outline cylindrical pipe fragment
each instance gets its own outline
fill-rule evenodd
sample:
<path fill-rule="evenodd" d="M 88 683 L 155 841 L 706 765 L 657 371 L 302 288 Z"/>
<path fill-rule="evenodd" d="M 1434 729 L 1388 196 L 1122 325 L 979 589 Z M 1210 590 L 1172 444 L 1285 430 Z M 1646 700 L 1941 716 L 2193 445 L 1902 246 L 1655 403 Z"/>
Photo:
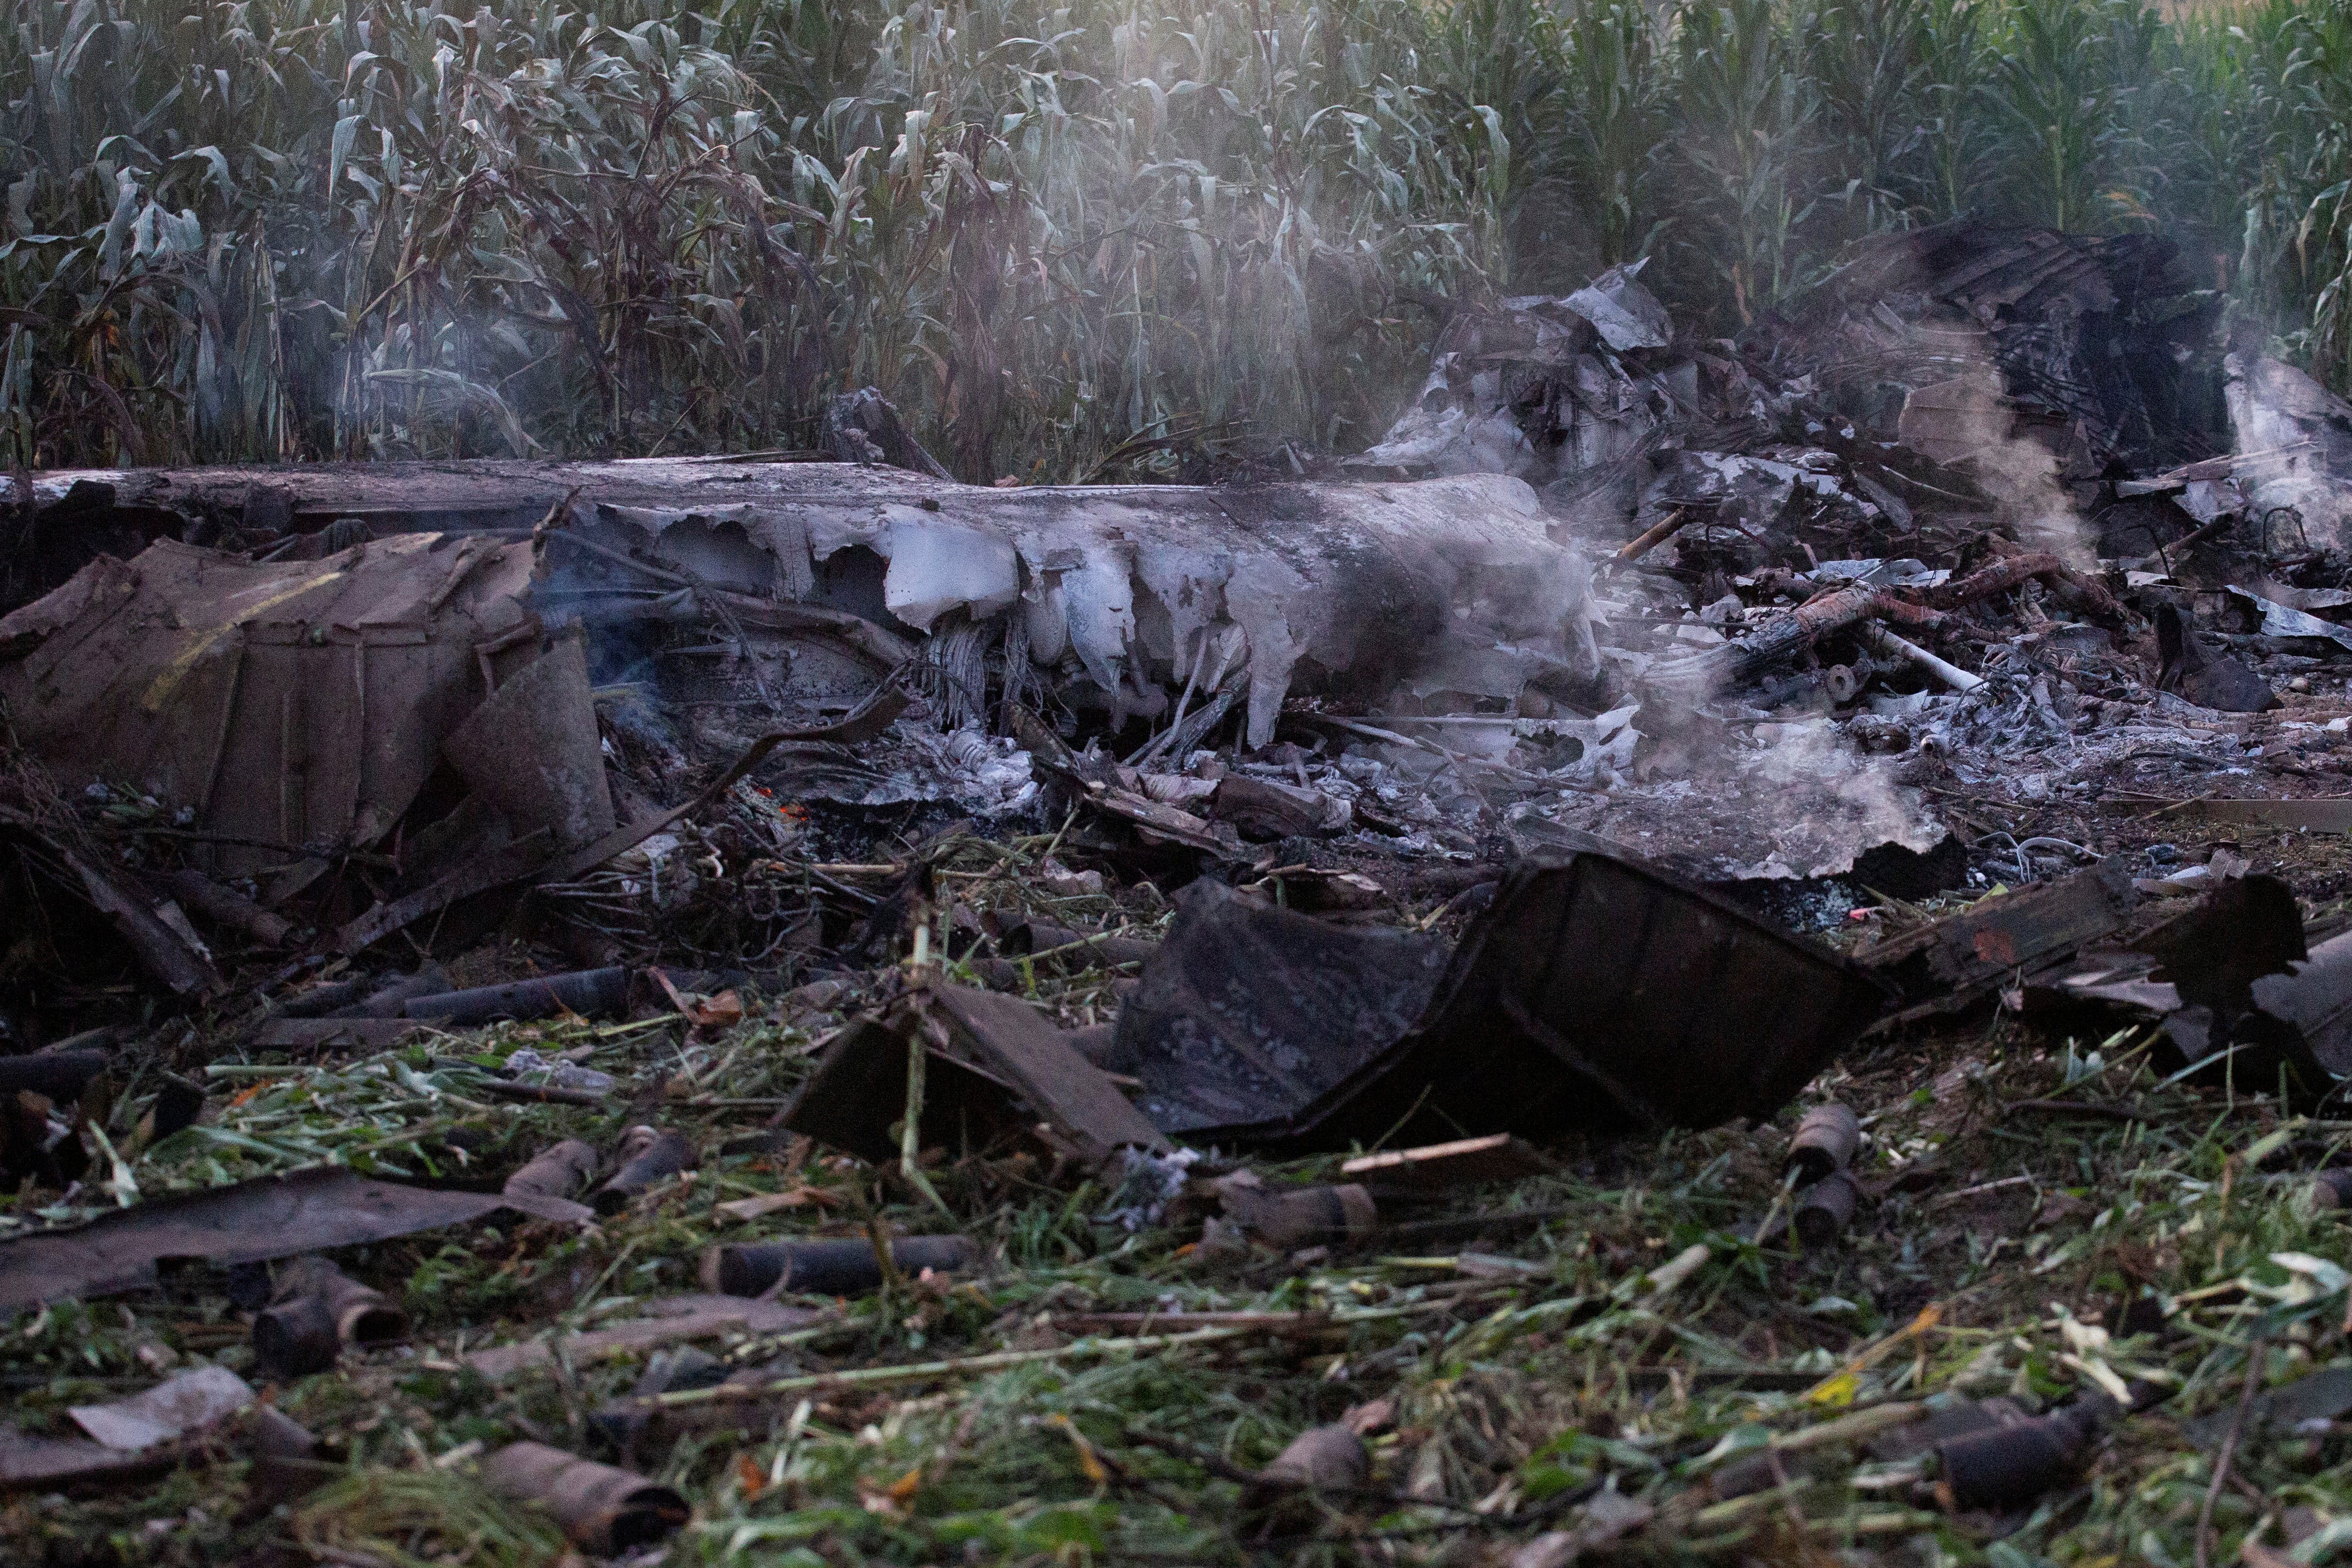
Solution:
<path fill-rule="evenodd" d="M 163 886 L 182 905 L 214 926 L 244 935 L 263 947 L 283 947 L 295 930 L 292 922 L 194 869 L 178 869 L 160 874 Z"/>
<path fill-rule="evenodd" d="M 263 1506 L 274 1506 L 309 1493 L 338 1474 L 341 1467 L 320 1456 L 320 1446 L 315 1435 L 271 1405 L 258 1405 L 248 1413 L 245 1447 L 252 1461 L 246 1482 L 249 1500 Z"/>
<path fill-rule="evenodd" d="M 2352 1167 L 2334 1167 L 2320 1171 L 2315 1176 L 2310 1196 L 2310 1205 L 2315 1210 L 2352 1208 Z"/>
<path fill-rule="evenodd" d="M 1809 1251 L 1823 1247 L 1837 1240 L 1853 1218 L 1860 1190 L 1849 1172 L 1835 1171 L 1813 1184 L 1796 1210 L 1793 1222 L 1801 1244 Z"/>
<path fill-rule="evenodd" d="M 1369 1476 L 1369 1455 L 1360 1435 L 1342 1423 L 1314 1427 L 1299 1435 L 1257 1475 L 1259 1484 L 1284 1489 L 1348 1489 L 1363 1487 Z"/>
<path fill-rule="evenodd" d="M 1311 1428 L 1294 1439 L 1244 1489 L 1241 1504 L 1245 1514 L 1265 1517 L 1267 1529 L 1303 1528 L 1311 1519 L 1311 1507 L 1297 1495 L 1303 1491 L 1344 1493 L 1363 1489 L 1369 1481 L 1370 1456 L 1360 1436 L 1342 1423 Z"/>
<path fill-rule="evenodd" d="M 1936 1449 L 1940 1473 L 1937 1487 L 1939 1500 L 1954 1510 L 2011 1508 L 2027 1503 L 2070 1478 L 2076 1467 L 2095 1418 L 2088 1410 L 2068 1407 L 2041 1417 L 1969 1434 L 1939 1444 Z"/>
<path fill-rule="evenodd" d="M 408 1003 L 451 993 L 445 972 L 437 964 L 428 963 L 411 975 L 398 976 L 356 1002 L 330 1013 L 332 1017 L 393 1018 L 406 1016 L 404 1010 Z"/>
<path fill-rule="evenodd" d="M 1864 637 L 1878 651 L 1904 658 L 1918 666 L 1957 691 L 1966 693 L 1986 684 L 1982 678 L 1962 668 L 1874 623 L 1864 628 Z"/>
<path fill-rule="evenodd" d="M 195 1123 L 201 1118 L 206 1097 L 201 1086 L 172 1074 L 161 1074 L 161 1083 L 150 1110 L 150 1135 L 152 1140 L 159 1141 Z"/>
<path fill-rule="evenodd" d="M 499 1449 L 484 1460 L 480 1476 L 488 1488 L 503 1496 L 542 1505 L 575 1544 L 597 1557 L 610 1557 L 658 1542 L 684 1525 L 691 1515 L 687 1502 L 677 1492 L 633 1472 L 588 1460 L 544 1445 L 520 1441 Z"/>
<path fill-rule="evenodd" d="M 268 1305 L 254 1319 L 252 1346 L 257 1369 L 272 1379 L 289 1380 L 331 1370 L 338 1362 L 342 1347 L 336 1318 L 321 1297 L 300 1295 Z"/>
<path fill-rule="evenodd" d="M 270 1015 L 279 1017 L 308 1018 L 322 1017 L 362 998 L 374 986 L 374 981 L 364 978 L 347 978 L 317 986 L 290 998 L 270 1004 Z"/>
<path fill-rule="evenodd" d="M 1278 1249 L 1362 1239 L 1377 1231 L 1378 1209 L 1368 1189 L 1360 1184 L 1318 1185 L 1277 1189 L 1265 1188 L 1251 1172 L 1219 1180 L 1215 1188 L 1226 1215 L 1255 1237 Z"/>
<path fill-rule="evenodd" d="M 731 1296 L 757 1297 L 773 1290 L 808 1295 L 851 1296 L 878 1289 L 884 1277 L 872 1242 L 860 1238 L 797 1240 L 763 1244 L 717 1246 L 705 1254 L 700 1276 L 707 1289 Z M 908 1237 L 891 1242 L 892 1262 L 902 1274 L 918 1275 L 927 1269 L 946 1274 L 968 1268 L 973 1256 L 972 1243 L 962 1235 Z"/>
<path fill-rule="evenodd" d="M 593 1193 L 591 1203 L 599 1214 L 613 1215 L 626 1207 L 634 1198 L 661 1181 L 695 1167 L 698 1162 L 694 1145 L 679 1132 L 640 1124 L 626 1131 L 617 1152 L 618 1167 Z"/>
<path fill-rule="evenodd" d="M 321 1258 L 300 1260 L 283 1274 L 269 1306 L 255 1318 L 253 1342 L 257 1364 L 281 1377 L 301 1376 L 332 1368 L 344 1344 L 373 1349 L 406 1340 L 410 1327 L 407 1314 L 375 1289 L 349 1278 Z"/>
<path fill-rule="evenodd" d="M 566 1139 L 541 1152 L 509 1176 L 501 1189 L 512 1207 L 541 1218 L 577 1223 L 593 1217 L 594 1209 L 575 1200 L 573 1194 L 584 1191 L 594 1178 L 602 1160 L 593 1147 L 579 1140 Z"/>
<path fill-rule="evenodd" d="M 1668 512 L 1667 516 L 1620 548 L 1612 558 L 1621 563 L 1638 560 L 1669 538 L 1699 514 L 1696 508 L 1677 507 Z"/>
<path fill-rule="evenodd" d="M 58 1104 L 70 1104 L 79 1100 L 89 1082 L 106 1070 L 107 1053 L 99 1049 L 42 1051 L 21 1056 L 0 1057 L 0 1095 L 11 1096 L 30 1089 Z"/>
<path fill-rule="evenodd" d="M 1801 1119 L 1789 1147 L 1785 1168 L 1796 1172 L 1801 1184 L 1811 1184 L 1850 1166 L 1858 1145 L 1859 1125 L 1855 1112 L 1841 1102 L 1830 1101 L 1812 1109 Z"/>
<path fill-rule="evenodd" d="M 528 1021 L 568 1011 L 584 1016 L 612 1016 L 626 1009 L 632 972 L 625 968 L 611 968 L 543 976 L 522 982 L 413 998 L 406 1005 L 404 1016 L 446 1027 L 468 1027 L 501 1020 Z"/>

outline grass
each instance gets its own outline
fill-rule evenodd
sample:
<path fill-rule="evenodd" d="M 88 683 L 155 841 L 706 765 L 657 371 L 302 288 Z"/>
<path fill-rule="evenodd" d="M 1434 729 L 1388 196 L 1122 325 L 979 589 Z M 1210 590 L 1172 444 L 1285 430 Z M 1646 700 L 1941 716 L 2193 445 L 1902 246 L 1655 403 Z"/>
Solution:
<path fill-rule="evenodd" d="M 319 0 L 27 0 L 1 32 L 0 458 L 17 466 L 537 452 L 629 455 L 806 447 L 832 394 L 877 384 L 964 479 L 1180 476 L 1221 449 L 1364 446 L 1387 426 L 1449 303 L 1491 291 L 1572 288 L 1606 262 L 1652 256 L 1650 279 L 1687 319 L 1727 331 L 1819 277 L 1864 236 L 1966 214 L 2095 230 L 2156 225 L 2181 237 L 2251 318 L 2340 382 L 2352 336 L 2344 122 L 2352 104 L 2352 3 L 2144 8 L 2132 0 L 1174 0 L 1174 4 L 730 0 L 690 13 L 630 0 L 592 12 L 506 0 L 465 13 L 412 0 L 358 10 Z"/>
<path fill-rule="evenodd" d="M 695 1505 L 670 1563 L 1474 1562 L 1578 1521 L 1604 1485 L 1656 1510 L 1645 1534 L 1591 1551 L 1597 1558 L 1730 1562 L 1860 1549 L 1921 1562 L 2192 1564 L 2210 1492 L 2205 1560 L 2228 1561 L 2257 1531 L 2275 1549 L 2288 1508 L 2352 1514 L 2352 1452 L 2336 1428 L 2248 1439 L 2221 1489 L 2190 1424 L 2318 1367 L 2352 1365 L 2341 1221 L 2307 1206 L 2307 1172 L 2343 1155 L 2352 1124 L 2286 1117 L 2271 1099 L 2166 1082 L 2136 1030 L 2100 1039 L 2042 1034 L 2001 1016 L 1861 1053 L 1809 1089 L 1861 1111 L 1871 1201 L 1839 1245 L 1807 1254 L 1778 1226 L 1744 1238 L 1781 1200 L 1780 1153 L 1803 1104 L 1765 1126 L 1560 1146 L 1562 1171 L 1384 1217 L 1481 1219 L 1449 1241 L 1392 1231 L 1366 1251 L 1222 1254 L 1174 1228 L 1118 1229 L 1098 1183 L 1047 1180 L 1034 1163 L 935 1159 L 929 1181 L 988 1259 L 968 1279 L 913 1282 L 837 1308 L 813 1331 L 705 1346 L 785 1393 L 677 1407 L 636 1458 Z M 0 1554 L 28 1563 L 190 1564 L 234 1561 L 276 1542 L 342 1562 L 553 1563 L 563 1550 L 537 1516 L 488 1500 L 471 1469 L 480 1451 L 524 1436 L 610 1458 L 591 1417 L 635 1385 L 646 1360 L 559 1358 L 494 1384 L 462 1368 L 465 1350 L 625 1315 L 644 1298 L 691 1289 L 698 1252 L 716 1239 L 854 1230 L 863 1210 L 915 1231 L 941 1217 L 901 1176 L 807 1150 L 725 1153 L 799 1078 L 827 1020 L 762 1003 L 735 1029 L 695 1039 L 677 1023 L 618 1031 L 577 1023 L 512 1026 L 320 1066 L 222 1059 L 247 1090 L 209 1131 L 125 1156 L 148 1196 L 295 1163 L 369 1155 L 414 1170 L 457 1149 L 488 1180 L 561 1135 L 606 1143 L 648 1111 L 696 1138 L 704 1163 L 590 1231 L 519 1221 L 345 1250 L 341 1266 L 402 1299 L 417 1340 L 279 1389 L 279 1406 L 346 1447 L 348 1473 L 293 1507 L 248 1510 L 238 1460 L 111 1497 L 19 1497 L 0 1507 Z M 1899 1405 L 2001 1393 L 2036 1408 L 2111 1378 L 2162 1381 L 2169 1400 L 2102 1436 L 2083 1477 L 1996 1528 L 1914 1496 L 1916 1462 L 1872 1458 L 1864 1441 Z M 67 1405 L 119 1396 L 205 1359 L 249 1372 L 249 1353 L 216 1279 L 194 1268 L 159 1291 L 52 1308 L 10 1323 L 0 1373 L 27 1429 L 58 1429 Z M 1392 1403 L 1365 1493 L 1275 1516 L 1252 1510 L 1235 1478 L 1265 1464 L 1298 1432 L 1376 1399 Z M 633 1110 L 469 1104 L 465 1067 L 519 1047 L 588 1047 L 638 1100 Z M 1098 1352 L 1084 1313 L 1222 1310 L 1322 1314 L 1294 1334 L 1249 1333 L 1153 1353 Z M 964 841 L 943 851 L 944 882 L 978 908 L 1022 898 L 1037 847 Z M 1108 980 L 1039 971 L 1036 1001 L 1072 1024 L 1102 1015 Z M 1768 1447 L 1782 1457 L 1784 1488 L 1718 1501 L 1706 1478 Z M 1060 918 L 1153 925 L 1165 908 L 1140 889 L 1055 905 Z M 824 1195 L 747 1224 L 728 1222 L 719 1203 L 796 1188 Z M 1008 1352 L 1018 1363 L 863 1382 L 827 1376 Z M 2143 1295 L 2165 1310 L 2161 1330 L 2126 1338 L 2111 1314 Z M 1328 1179 L 1327 1157 L 1268 1169 L 1270 1179 Z M 1659 1272 L 1696 1247 L 1706 1260 L 1662 1289 Z M 143 1109 L 136 1087 L 110 1113 L 119 1131 Z"/>

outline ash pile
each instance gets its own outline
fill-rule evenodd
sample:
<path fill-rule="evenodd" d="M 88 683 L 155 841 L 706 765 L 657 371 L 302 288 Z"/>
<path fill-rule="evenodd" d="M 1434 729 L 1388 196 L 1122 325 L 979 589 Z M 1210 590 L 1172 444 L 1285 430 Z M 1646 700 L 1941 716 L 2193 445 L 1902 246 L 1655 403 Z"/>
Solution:
<path fill-rule="evenodd" d="M 1655 847 L 1713 879 L 1829 877 L 1863 864 L 1864 884 L 1912 897 L 1918 871 L 1874 850 L 1935 851 L 1938 816 L 1966 840 L 1979 884 L 2034 877 L 2031 856 L 1921 799 L 2108 807 L 2191 795 L 2294 794 L 2336 770 L 2347 595 L 2346 405 L 2294 368 L 2220 336 L 2218 305 L 2164 241 L 1952 225 L 1884 240 L 1826 284 L 1730 341 L 1690 342 L 1626 270 L 1565 299 L 1516 299 L 1451 322 L 1418 401 L 1358 464 L 1372 472 L 1507 472 L 1526 480 L 1593 560 L 1601 669 L 1583 696 L 1588 711 L 1627 708 L 1643 740 L 1601 773 L 1611 798 L 1538 801 L 1506 811 Z M 1465 735 L 1475 727 L 1444 698 L 1400 729 Z M 1542 698 L 1517 703 L 1515 737 L 1538 736 Z M 2081 849 L 2099 837 L 2074 819 L 2062 836 Z"/>

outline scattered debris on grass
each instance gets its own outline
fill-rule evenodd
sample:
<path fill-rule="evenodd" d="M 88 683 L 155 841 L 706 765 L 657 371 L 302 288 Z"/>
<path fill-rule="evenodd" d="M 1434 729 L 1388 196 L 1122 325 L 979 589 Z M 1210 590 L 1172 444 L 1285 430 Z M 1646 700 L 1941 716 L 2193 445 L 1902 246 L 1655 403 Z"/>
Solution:
<path fill-rule="evenodd" d="M 831 464 L 513 464 L 289 475 L 309 500 L 217 539 L 104 558 L 1 621 L 0 1208 L 1 1542 L 32 1563 L 1101 1561 L 1705 1561 L 2320 1563 L 2343 1542 L 2347 1334 L 2352 821 L 2340 799 L 2352 585 L 2326 395 L 2231 352 L 2159 243 L 1950 226 L 1895 239 L 1732 344 L 1690 341 L 1624 268 L 1574 293 L 1457 315 L 1420 400 L 1346 483 L 977 491 L 940 479 L 873 405 L 844 405 Z M 227 475 L 72 477 L 78 508 L 222 518 Z"/>

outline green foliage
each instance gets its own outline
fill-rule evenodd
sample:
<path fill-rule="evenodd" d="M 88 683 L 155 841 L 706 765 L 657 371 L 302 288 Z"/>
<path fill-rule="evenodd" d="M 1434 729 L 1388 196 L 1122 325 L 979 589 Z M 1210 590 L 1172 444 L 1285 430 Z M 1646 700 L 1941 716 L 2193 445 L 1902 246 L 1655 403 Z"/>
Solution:
<path fill-rule="evenodd" d="M 1298 438 L 1347 448 L 1375 437 L 1412 380 L 1445 299 L 1578 283 L 1596 267 L 1644 255 L 1678 310 L 1728 330 L 1817 277 L 1864 235 L 1965 215 L 2094 229 L 2157 223 L 2181 234 L 2252 313 L 2340 380 L 2351 353 L 2351 0 L 2194 8 L 2168 22 L 2135 0 L 1085 0 L 1055 7 L 1013 0 L 720 0 L 697 13 L 629 0 L 593 12 L 508 0 L 461 11 L 415 0 L 352 8 L 328 0 L 26 0 L 0 33 L 0 458 L 12 466 L 467 454 L 635 455 L 806 446 L 835 392 L 877 384 L 964 478 L 1064 478 L 1174 463 L 1185 445 Z"/>

